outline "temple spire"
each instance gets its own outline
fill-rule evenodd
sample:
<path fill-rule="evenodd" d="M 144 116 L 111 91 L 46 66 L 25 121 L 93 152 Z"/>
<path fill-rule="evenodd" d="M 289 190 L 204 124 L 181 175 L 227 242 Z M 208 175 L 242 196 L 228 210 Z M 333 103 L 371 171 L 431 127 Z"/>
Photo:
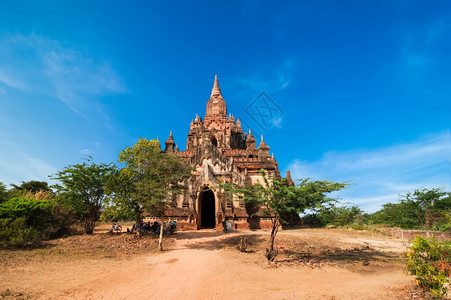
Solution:
<path fill-rule="evenodd" d="M 215 79 L 213 88 L 212 89 L 211 97 L 216 96 L 222 96 L 221 93 L 221 91 L 219 87 L 218 80 L 217 74 L 216 76 L 215 74 Z"/>
<path fill-rule="evenodd" d="M 227 121 L 227 108 L 219 87 L 217 74 L 215 75 L 215 79 L 210 98 L 207 103 L 205 118 L 206 121 L 211 120 L 214 118 L 221 121 Z"/>
<path fill-rule="evenodd" d="M 170 132 L 170 136 L 168 138 L 165 142 L 165 148 L 164 152 L 174 153 L 172 152 L 174 152 L 175 142 L 174 142 L 172 130 Z"/>

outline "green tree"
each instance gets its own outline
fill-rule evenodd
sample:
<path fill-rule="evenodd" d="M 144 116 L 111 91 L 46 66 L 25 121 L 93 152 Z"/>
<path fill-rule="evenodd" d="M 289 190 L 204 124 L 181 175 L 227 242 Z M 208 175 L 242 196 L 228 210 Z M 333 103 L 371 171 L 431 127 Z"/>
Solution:
<path fill-rule="evenodd" d="M 268 179 L 264 170 L 260 170 L 263 181 L 253 184 L 247 183 L 243 186 L 228 183 L 220 186 L 225 189 L 227 194 L 234 194 L 241 200 L 257 206 L 260 210 L 260 212 L 270 217 L 272 221 L 272 225 L 269 248 L 267 250 L 266 256 L 269 261 L 273 261 L 277 254 L 277 250 L 274 245 L 275 240 L 279 227 L 283 221 L 281 215 L 289 215 L 293 213 L 300 214 L 309 209 L 321 206 L 333 200 L 326 195 L 346 187 L 346 183 L 338 183 L 326 181 L 314 181 L 309 178 L 300 180 L 298 184 L 292 184 L 286 179 Z"/>
<path fill-rule="evenodd" d="M 59 199 L 69 204 L 76 214 L 80 216 L 84 224 L 84 231 L 88 234 L 92 234 L 96 222 L 99 218 L 102 205 L 105 198 L 105 184 L 113 173 L 117 168 L 114 164 L 94 163 L 91 157 L 82 164 L 67 165 L 63 171 L 59 171 L 51 177 L 61 182 L 61 185 L 55 186 L 60 194 Z"/>
<path fill-rule="evenodd" d="M 437 210 L 436 204 L 447 194 L 442 188 L 436 188 L 428 189 L 424 188 L 422 189 L 417 189 L 412 193 L 408 193 L 402 197 L 404 197 L 403 201 L 410 203 L 416 208 L 418 218 L 421 224 L 427 228 L 431 228 L 433 223 L 434 214 Z"/>
<path fill-rule="evenodd" d="M 144 209 L 155 217 L 161 217 L 161 221 L 162 227 L 164 220 L 164 207 L 172 200 L 172 196 L 180 192 L 183 187 L 180 183 L 183 179 L 190 177 L 192 168 L 184 161 L 175 154 L 166 153 L 162 152 L 159 141 L 140 138 L 136 144 L 120 152 L 119 157 L 119 162 L 125 163 L 125 167 L 118 173 L 119 175 L 116 180 L 123 183 L 112 189 L 122 204 L 135 212 L 138 224 L 141 220 L 141 215 Z M 162 238 L 163 230 L 160 230 L 159 249 L 163 250 Z"/>
<path fill-rule="evenodd" d="M 11 199 L 15 197 L 30 197 L 30 195 L 34 195 L 38 193 L 42 193 L 47 196 L 51 194 L 53 195 L 53 191 L 48 187 L 48 183 L 44 181 L 39 181 L 34 180 L 30 181 L 22 181 L 20 185 L 12 184 L 11 183 L 12 189 L 9 190 L 8 195 L 8 199 Z M 47 198 L 49 197 L 45 197 L 43 198 Z"/>
<path fill-rule="evenodd" d="M 132 176 L 132 173 L 127 171 L 127 169 L 121 169 L 114 172 L 107 182 L 105 188 L 108 196 L 105 200 L 104 207 L 101 218 L 103 220 L 109 219 L 110 220 L 129 220 L 134 219 L 139 225 L 143 211 L 143 207 L 136 194 L 135 187 Z M 141 228 L 138 228 L 138 234 L 140 234 Z"/>
<path fill-rule="evenodd" d="M 326 205 L 324 205 L 317 209 L 318 211 L 317 216 L 321 223 L 321 225 L 326 225 L 331 224 L 339 226 L 348 225 L 358 222 L 357 218 L 362 217 L 363 211 L 358 208 L 358 206 L 352 205 L 337 205 L 337 202 L 332 201 Z M 357 225 L 362 225 L 361 223 Z"/>
<path fill-rule="evenodd" d="M 8 198 L 8 191 L 4 183 L 2 182 L 0 182 L 0 203 L 1 203 L 7 200 Z"/>
<path fill-rule="evenodd" d="M 382 209 L 376 212 L 371 216 L 374 222 L 387 224 L 393 226 L 397 226 L 408 229 L 417 228 L 439 229 L 445 225 L 449 220 L 445 215 L 451 211 L 451 200 L 450 193 L 443 190 L 442 188 L 425 189 L 417 189 L 404 195 L 400 195 L 399 203 L 390 203 L 384 204 Z"/>
<path fill-rule="evenodd" d="M 19 190 L 25 192 L 30 192 L 34 194 L 40 191 L 51 191 L 49 187 L 48 188 L 48 183 L 44 181 L 40 181 L 32 180 L 33 181 L 28 181 L 26 182 L 22 181 L 21 185 L 10 184 L 13 188 L 13 190 Z"/>
<path fill-rule="evenodd" d="M 408 229 L 411 228 L 415 228 L 420 226 L 419 221 L 417 216 L 417 212 L 416 207 L 412 205 L 412 203 L 402 201 L 398 203 L 387 203 L 382 206 L 382 209 L 372 214 L 371 217 L 373 223 L 380 224 L 385 224 L 390 226 L 394 226 Z"/>

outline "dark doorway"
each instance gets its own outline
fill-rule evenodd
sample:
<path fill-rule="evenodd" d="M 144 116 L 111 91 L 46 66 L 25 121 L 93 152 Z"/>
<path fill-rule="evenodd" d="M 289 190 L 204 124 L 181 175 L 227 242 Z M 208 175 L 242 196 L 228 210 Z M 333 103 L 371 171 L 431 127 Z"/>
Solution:
<path fill-rule="evenodd" d="M 215 147 L 219 146 L 218 145 L 217 139 L 213 137 L 211 140 L 212 145 Z"/>
<path fill-rule="evenodd" d="M 202 192 L 201 201 L 201 228 L 215 228 L 215 199 L 213 191 L 209 190 L 206 190 Z"/>

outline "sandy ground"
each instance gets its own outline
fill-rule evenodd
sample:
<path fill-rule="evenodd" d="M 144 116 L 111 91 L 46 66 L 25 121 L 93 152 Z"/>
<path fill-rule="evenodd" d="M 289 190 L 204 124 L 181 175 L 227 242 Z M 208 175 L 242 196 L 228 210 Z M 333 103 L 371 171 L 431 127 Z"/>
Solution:
<path fill-rule="evenodd" d="M 408 289 L 412 287 L 413 278 L 405 275 L 399 263 L 400 253 L 405 250 L 404 241 L 360 232 L 337 230 L 307 230 L 281 231 L 278 236 L 281 249 L 290 248 L 299 241 L 299 245 L 311 243 L 307 241 L 321 240 L 324 245 L 335 245 L 331 252 L 341 248 L 342 253 L 352 254 L 353 249 L 371 249 L 364 265 L 358 259 L 351 262 L 343 260 L 343 255 L 336 261 L 315 266 L 308 263 L 299 264 L 299 256 L 292 256 L 289 251 L 282 253 L 275 264 L 268 265 L 260 248 L 250 245 L 249 253 L 242 253 L 223 241 L 233 239 L 238 240 L 245 236 L 252 240 L 266 241 L 270 233 L 262 231 L 257 232 L 245 231 L 224 234 L 210 230 L 183 232 L 176 232 L 174 242 L 167 241 L 168 250 L 161 253 L 153 252 L 119 256 L 92 256 L 68 254 L 61 250 L 51 252 L 33 249 L 27 254 L 3 251 L 0 279 L 0 289 L 5 296 L 9 293 L 17 298 L 58 299 L 397 299 L 409 299 Z M 387 259 L 375 255 L 388 254 Z"/>

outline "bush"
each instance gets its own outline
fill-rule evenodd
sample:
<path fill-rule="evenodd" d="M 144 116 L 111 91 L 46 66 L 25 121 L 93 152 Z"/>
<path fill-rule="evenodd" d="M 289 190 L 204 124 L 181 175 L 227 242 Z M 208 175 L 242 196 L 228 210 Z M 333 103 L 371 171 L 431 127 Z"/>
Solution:
<path fill-rule="evenodd" d="M 407 270 L 410 274 L 416 276 L 416 284 L 429 293 L 430 293 L 433 298 L 440 298 L 447 295 L 447 283 L 449 282 L 451 270 L 451 247 L 445 243 L 441 243 L 435 239 L 427 239 L 417 235 L 407 253 L 405 253 Z"/>
<path fill-rule="evenodd" d="M 350 228 L 354 230 L 366 230 L 366 227 L 359 225 L 355 224 L 351 224 L 353 225 L 350 225 Z"/>
<path fill-rule="evenodd" d="M 443 222 L 438 226 L 437 226 L 436 230 L 446 232 L 451 231 L 451 214 L 449 213 L 447 214 L 446 214 L 444 219 L 447 220 Z"/>
<path fill-rule="evenodd" d="M 55 204 L 55 202 L 48 200 L 38 200 L 29 198 L 21 197 L 15 197 L 5 202 L 0 205 L 0 218 L 9 218 L 14 219 L 21 218 L 25 218 L 27 225 L 33 227 L 39 227 L 46 224 L 49 220 L 52 213 L 52 209 Z"/>
<path fill-rule="evenodd" d="M 23 245 L 36 242 L 45 239 L 56 237 L 68 232 L 69 228 L 72 223 L 72 219 L 69 214 L 68 210 L 53 200 L 38 200 L 30 198 L 16 197 L 0 204 L 0 246 L 14 246 Z"/>
<path fill-rule="evenodd" d="M 342 205 L 338 206 L 334 203 L 328 203 L 315 211 L 311 214 L 307 215 L 302 218 L 304 224 L 309 225 L 325 226 L 327 225 L 344 226 L 354 224 L 360 226 L 363 224 L 364 220 L 363 212 L 357 206 L 353 205 Z"/>
<path fill-rule="evenodd" d="M 41 235 L 40 232 L 33 228 L 26 225 L 26 219 L 23 217 L 15 219 L 8 218 L 4 219 L 0 219 L 0 246 L 4 247 L 24 245 L 35 242 L 41 239 Z"/>

